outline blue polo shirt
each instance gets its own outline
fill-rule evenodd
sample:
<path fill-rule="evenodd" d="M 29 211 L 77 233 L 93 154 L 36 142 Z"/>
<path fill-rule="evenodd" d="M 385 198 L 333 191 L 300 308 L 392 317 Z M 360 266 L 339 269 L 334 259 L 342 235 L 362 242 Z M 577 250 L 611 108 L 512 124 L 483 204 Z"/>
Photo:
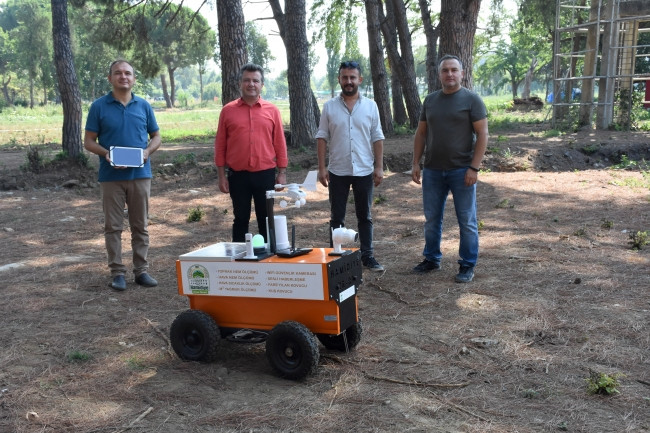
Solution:
<path fill-rule="evenodd" d="M 113 97 L 112 92 L 92 102 L 88 114 L 85 129 L 98 134 L 98 143 L 107 150 L 112 146 L 134 147 L 146 149 L 149 139 L 149 134 L 159 130 L 152 107 L 147 101 L 133 94 L 130 102 L 125 106 Z M 130 180 L 153 177 L 149 158 L 142 167 L 131 167 L 123 169 L 116 169 L 109 164 L 104 157 L 99 157 L 100 164 L 98 182 Z"/>

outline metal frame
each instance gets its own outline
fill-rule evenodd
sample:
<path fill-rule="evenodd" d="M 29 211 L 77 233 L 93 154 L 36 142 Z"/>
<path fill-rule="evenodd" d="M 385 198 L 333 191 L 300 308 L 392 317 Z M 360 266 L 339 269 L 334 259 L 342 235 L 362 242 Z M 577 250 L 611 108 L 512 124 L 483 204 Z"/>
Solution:
<path fill-rule="evenodd" d="M 593 126 L 594 122 L 598 129 L 606 129 L 616 122 L 631 126 L 629 117 L 633 99 L 633 83 L 640 81 L 650 81 L 650 74 L 634 74 L 636 57 L 648 55 L 638 53 L 639 49 L 648 47 L 648 45 L 638 45 L 638 34 L 650 28 L 638 29 L 641 22 L 650 22 L 650 6 L 647 1 L 631 0 L 556 0 L 556 17 L 553 48 L 553 105 L 552 127 L 569 123 L 581 126 Z M 627 109 L 619 107 L 618 119 L 614 119 L 616 93 L 626 89 L 630 90 Z M 572 90 L 575 86 L 582 91 L 579 101 L 571 98 Z M 626 2 L 628 7 L 634 3 L 641 7 L 633 14 L 626 12 Z M 594 98 L 596 88 L 598 88 L 598 97 Z M 578 107 L 573 112 L 570 107 Z"/>

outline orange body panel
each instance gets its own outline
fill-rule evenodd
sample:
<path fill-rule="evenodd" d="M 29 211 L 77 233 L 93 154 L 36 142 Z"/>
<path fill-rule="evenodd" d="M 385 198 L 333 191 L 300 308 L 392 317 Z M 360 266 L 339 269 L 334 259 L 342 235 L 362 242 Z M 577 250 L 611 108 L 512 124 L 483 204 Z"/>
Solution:
<path fill-rule="evenodd" d="M 304 255 L 288 258 L 273 256 L 253 263 L 276 264 L 286 269 L 287 265 L 295 264 L 298 270 L 301 264 L 322 264 L 322 285 L 323 295 L 322 300 L 288 299 L 230 296 L 218 296 L 207 294 L 189 294 L 184 292 L 183 283 L 183 276 L 180 259 L 176 263 L 178 290 L 179 294 L 189 297 L 190 309 L 203 311 L 214 318 L 219 327 L 225 328 L 269 330 L 279 323 L 288 320 L 296 321 L 303 324 L 315 333 L 338 335 L 344 330 L 340 327 L 341 307 L 334 299 L 330 299 L 327 263 L 337 260 L 339 256 L 329 256 L 330 248 L 316 248 L 311 252 Z M 346 302 L 354 302 L 354 322 L 358 321 L 358 301 L 356 295 Z"/>

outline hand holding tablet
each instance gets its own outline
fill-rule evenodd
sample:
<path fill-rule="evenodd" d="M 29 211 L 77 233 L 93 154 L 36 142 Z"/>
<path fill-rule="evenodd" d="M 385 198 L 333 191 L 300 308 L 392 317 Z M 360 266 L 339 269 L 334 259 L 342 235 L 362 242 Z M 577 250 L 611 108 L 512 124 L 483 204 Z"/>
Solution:
<path fill-rule="evenodd" d="M 109 150 L 109 157 L 111 161 L 111 165 L 117 167 L 140 167 L 144 165 L 143 148 L 112 146 Z"/>

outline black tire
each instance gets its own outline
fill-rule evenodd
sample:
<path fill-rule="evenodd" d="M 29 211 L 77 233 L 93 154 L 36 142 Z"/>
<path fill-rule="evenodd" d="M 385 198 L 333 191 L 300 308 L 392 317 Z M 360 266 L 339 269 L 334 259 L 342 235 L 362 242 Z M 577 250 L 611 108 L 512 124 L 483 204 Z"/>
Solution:
<path fill-rule="evenodd" d="M 302 324 L 294 321 L 285 321 L 275 326 L 270 332 L 266 341 L 266 354 L 270 364 L 281 377 L 294 380 L 300 380 L 315 372 L 319 361 L 319 352 L 317 340 L 308 328 Z"/>
<path fill-rule="evenodd" d="M 170 340 L 172 347 L 176 353 L 181 359 L 185 360 L 205 362 L 211 362 L 216 359 L 219 342 L 221 337 L 219 329 L 214 319 L 208 314 L 198 310 L 188 310 L 178 315 L 173 322 L 170 329 Z"/>
<path fill-rule="evenodd" d="M 342 333 L 338 335 L 322 334 L 316 334 L 319 340 L 327 349 L 345 352 L 354 349 L 359 343 L 361 339 L 362 329 L 361 321 L 359 321 L 349 327 Z M 346 338 L 347 340 L 347 351 L 346 348 Z"/>

